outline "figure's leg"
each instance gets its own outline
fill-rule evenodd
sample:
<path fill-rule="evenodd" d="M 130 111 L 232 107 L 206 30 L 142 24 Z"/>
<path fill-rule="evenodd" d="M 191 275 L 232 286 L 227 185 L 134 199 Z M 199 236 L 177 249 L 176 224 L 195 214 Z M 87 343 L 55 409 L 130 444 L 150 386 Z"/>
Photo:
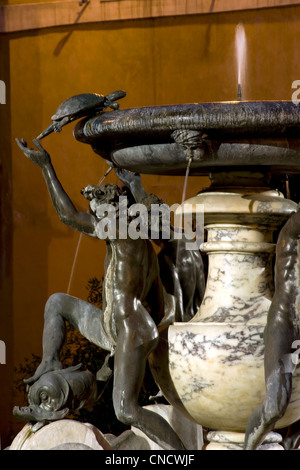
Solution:
<path fill-rule="evenodd" d="M 291 320 L 275 314 L 273 319 L 271 311 L 265 333 L 265 362 L 266 392 L 264 402 L 254 411 L 249 420 L 247 425 L 245 441 L 245 450 L 254 450 L 260 445 L 268 432 L 272 431 L 276 423 L 284 414 L 289 403 L 292 390 L 292 375 L 295 367 L 292 348 L 293 341 L 296 339 L 296 330 Z"/>
<path fill-rule="evenodd" d="M 144 376 L 147 358 L 152 350 L 156 347 L 158 340 L 158 332 L 154 336 L 154 331 L 157 331 L 155 324 L 151 325 L 151 318 L 141 304 L 132 316 L 126 318 L 118 329 L 118 336 L 114 362 L 114 378 L 113 401 L 117 418 L 124 423 L 138 428 L 154 441 L 166 450 L 181 450 L 185 448 L 178 436 L 167 422 L 162 417 L 155 413 L 140 406 L 138 402 L 139 393 L 141 388 Z M 144 340 L 137 330 L 137 324 L 139 330 L 143 332 L 144 337 L 147 336 L 146 332 L 149 331 L 149 340 Z"/>
<path fill-rule="evenodd" d="M 262 442 L 265 436 L 271 431 L 272 431 L 276 423 L 284 414 L 288 405 L 290 398 L 292 386 L 292 373 L 286 374 L 277 369 L 268 377 L 266 385 L 266 396 L 262 405 L 257 408 L 251 416 L 248 423 L 246 432 L 245 445 L 245 450 L 255 450 Z"/>
<path fill-rule="evenodd" d="M 169 294 L 175 297 L 176 301 L 176 310 L 174 313 L 174 317 L 173 321 L 184 321 L 184 309 L 182 287 L 180 284 L 178 273 L 174 264 L 171 260 L 167 253 L 163 250 L 158 254 L 158 258 L 160 270 L 160 276 L 161 282 L 164 287 L 165 291 Z"/>
<path fill-rule="evenodd" d="M 46 303 L 44 313 L 43 346 L 43 355 L 41 363 L 38 367 L 33 377 L 25 380 L 25 383 L 31 384 L 37 380 L 40 376 L 46 372 L 63 368 L 60 361 L 60 351 L 65 339 L 66 329 L 65 319 L 67 320 L 87 339 L 105 349 L 107 345 L 104 340 L 101 342 L 101 317 L 102 313 L 100 309 L 89 303 L 80 299 L 61 293 L 57 293 L 50 296 Z"/>

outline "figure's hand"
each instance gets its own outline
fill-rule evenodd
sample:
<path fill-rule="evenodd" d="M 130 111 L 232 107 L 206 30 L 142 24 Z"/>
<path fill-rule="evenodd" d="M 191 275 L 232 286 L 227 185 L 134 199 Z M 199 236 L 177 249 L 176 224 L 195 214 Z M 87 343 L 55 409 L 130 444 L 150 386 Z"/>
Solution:
<path fill-rule="evenodd" d="M 36 164 L 42 168 L 48 163 L 50 163 L 50 156 L 42 146 L 38 140 L 34 139 L 33 142 L 37 148 L 39 150 L 30 149 L 27 147 L 27 143 L 22 138 L 21 141 L 17 138 L 16 141 L 20 149 L 22 150 L 26 157 L 30 159 Z"/>
<path fill-rule="evenodd" d="M 139 173 L 134 173 L 130 171 L 120 168 L 114 168 L 117 176 L 121 180 L 124 185 L 130 188 L 130 187 L 133 183 L 137 183 L 141 184 L 141 178 Z"/>

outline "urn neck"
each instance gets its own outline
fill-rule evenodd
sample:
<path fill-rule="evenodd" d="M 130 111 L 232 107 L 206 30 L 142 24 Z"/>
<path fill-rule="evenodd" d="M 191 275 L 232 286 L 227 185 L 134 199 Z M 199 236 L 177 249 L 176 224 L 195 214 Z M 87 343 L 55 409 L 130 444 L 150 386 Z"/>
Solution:
<path fill-rule="evenodd" d="M 258 173 L 237 172 L 225 174 L 221 173 L 212 176 L 212 186 L 207 190 L 200 193 L 194 198 L 186 201 L 194 211 L 201 207 L 204 212 L 205 241 L 201 246 L 201 251 L 208 255 L 208 270 L 206 290 L 200 309 L 193 318 L 192 322 L 235 322 L 258 324 L 265 324 L 274 289 L 273 276 L 273 259 L 276 244 L 275 233 L 285 222 L 291 213 L 295 212 L 297 204 L 290 200 L 284 198 L 283 194 L 267 187 L 268 177 Z M 241 187 L 247 181 L 250 185 Z"/>

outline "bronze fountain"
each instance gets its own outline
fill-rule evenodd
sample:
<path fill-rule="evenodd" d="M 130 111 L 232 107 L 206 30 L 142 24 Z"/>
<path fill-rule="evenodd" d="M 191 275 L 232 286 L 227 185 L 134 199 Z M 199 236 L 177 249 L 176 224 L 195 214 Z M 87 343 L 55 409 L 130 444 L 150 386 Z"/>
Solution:
<path fill-rule="evenodd" d="M 86 316 L 86 307 L 80 300 L 72 305 L 63 293 L 48 299 L 45 315 L 56 317 L 59 326 L 62 318 L 70 319 L 92 341 L 117 355 L 114 372 L 117 377 L 114 395 L 117 416 L 126 423 L 137 426 L 166 449 L 183 449 L 181 442 L 161 419 L 157 418 L 159 432 L 152 434 L 154 415 L 147 412 L 136 417 L 136 407 L 129 401 L 120 407 L 123 385 L 129 393 L 132 384 L 120 371 L 121 367 L 131 367 L 133 357 L 142 368 L 132 374 L 138 380 L 148 357 L 154 379 L 168 402 L 188 419 L 211 431 L 207 448 L 256 449 L 271 430 L 285 428 L 300 420 L 300 392 L 299 371 L 295 344 L 299 338 L 298 279 L 298 241 L 300 230 L 297 200 L 292 201 L 290 193 L 297 197 L 297 184 L 292 185 L 300 171 L 300 107 L 291 101 L 234 101 L 119 109 L 107 112 L 103 109 L 81 119 L 74 128 L 74 136 L 80 142 L 90 145 L 95 153 L 106 160 L 130 190 L 136 201 L 146 201 L 149 196 L 144 193 L 137 174 L 185 175 L 188 167 L 190 176 L 209 175 L 211 182 L 210 188 L 203 190 L 182 205 L 187 204 L 192 214 L 200 208 L 204 211 L 205 238 L 199 252 L 208 256 L 208 271 L 205 289 L 193 315 L 188 318 L 176 314 L 176 307 L 168 318 L 159 301 L 156 306 L 156 318 L 145 315 L 143 309 L 132 307 L 143 300 L 139 293 L 140 284 L 126 296 L 121 289 L 112 288 L 113 270 L 107 271 L 107 303 L 115 306 L 114 296 L 123 299 L 109 335 L 100 338 L 81 325 L 79 312 L 94 322 L 99 312 L 92 311 Z M 48 154 L 36 139 L 37 150 L 29 150 L 24 142 L 18 142 L 24 154 L 41 167 L 54 205 L 62 221 L 91 236 L 97 236 L 95 218 L 80 215 L 72 206 L 56 177 Z M 84 194 L 96 214 L 102 202 L 115 202 L 114 188 L 108 188 L 99 195 L 97 188 L 87 188 Z M 108 243 L 116 271 L 119 263 L 140 266 L 130 250 L 121 261 L 120 244 Z M 121 339 L 129 346 L 123 325 L 140 338 L 127 355 L 126 346 L 120 347 Z M 143 274 L 130 272 L 130 278 L 140 277 L 146 285 L 150 275 L 156 284 L 153 267 Z M 45 360 L 31 380 L 32 385 L 49 370 Z M 149 258 L 149 246 L 136 241 L 135 255 L 142 253 Z M 199 268 L 199 253 L 188 255 Z M 127 301 L 132 294 L 136 304 Z M 98 318 L 101 328 L 106 323 Z M 173 296 L 176 300 L 177 291 L 174 287 Z M 16 414 L 21 416 L 23 412 L 17 409 Z M 44 413 L 44 420 L 51 419 Z M 198 276 L 204 276 L 200 268 Z"/>

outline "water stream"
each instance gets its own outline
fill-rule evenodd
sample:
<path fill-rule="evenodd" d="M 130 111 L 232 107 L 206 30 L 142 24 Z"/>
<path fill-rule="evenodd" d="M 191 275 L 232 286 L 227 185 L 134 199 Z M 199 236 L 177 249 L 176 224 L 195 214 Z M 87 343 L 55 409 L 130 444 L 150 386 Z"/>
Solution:
<path fill-rule="evenodd" d="M 78 257 L 78 255 L 82 239 L 83 234 L 81 233 L 80 232 L 79 236 L 75 252 L 72 265 L 68 283 L 67 292 L 68 296 L 70 293 L 71 287 L 74 275 L 74 273 Z M 107 175 L 112 171 L 113 167 L 110 167 L 102 177 L 98 183 L 98 186 L 100 186 L 103 182 Z"/>
<path fill-rule="evenodd" d="M 186 199 L 186 195 L 187 183 L 190 170 L 190 166 L 192 161 L 192 156 L 190 156 L 188 160 L 185 176 L 184 181 L 182 196 L 181 203 L 181 211 L 179 220 L 179 225 L 176 224 L 175 229 L 175 231 L 177 226 L 178 231 L 183 230 L 182 223 L 184 212 L 184 202 Z M 180 248 L 180 244 L 185 242 L 184 241 L 179 239 L 178 241 L 176 257 L 176 267 L 178 264 L 178 260 Z"/>
<path fill-rule="evenodd" d="M 244 91 L 245 85 L 246 67 L 247 47 L 247 43 L 245 31 L 244 27 L 241 23 L 237 25 L 235 35 L 235 45 L 236 53 L 237 67 L 238 95 L 238 100 L 241 101 L 242 99 L 242 94 Z"/>

